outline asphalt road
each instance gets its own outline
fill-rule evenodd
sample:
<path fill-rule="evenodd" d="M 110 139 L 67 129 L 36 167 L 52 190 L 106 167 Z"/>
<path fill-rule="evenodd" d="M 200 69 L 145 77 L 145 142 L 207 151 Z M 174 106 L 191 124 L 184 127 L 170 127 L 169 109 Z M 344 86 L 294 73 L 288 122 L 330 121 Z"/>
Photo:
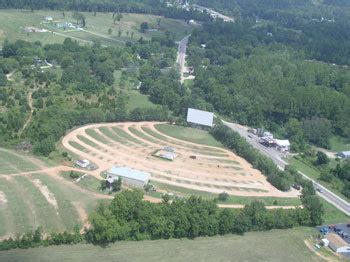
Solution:
<path fill-rule="evenodd" d="M 279 168 L 283 170 L 288 163 L 283 159 L 284 154 L 278 151 L 273 148 L 269 148 L 264 146 L 259 143 L 259 139 L 255 135 L 251 135 L 247 132 L 247 128 L 238 124 L 229 122 L 223 121 L 224 124 L 241 135 L 242 137 L 246 139 L 248 143 L 270 158 Z M 313 182 L 315 189 L 318 189 L 317 194 L 346 214 L 350 216 L 350 204 L 346 201 L 329 190 L 314 180 L 310 178 L 305 174 L 299 171 L 298 171 L 304 178 L 309 180 Z"/>
<path fill-rule="evenodd" d="M 178 48 L 177 61 L 180 67 L 181 81 L 182 83 L 183 81 L 183 76 L 185 69 L 186 54 L 187 46 L 190 35 L 189 35 L 185 37 L 179 42 Z"/>

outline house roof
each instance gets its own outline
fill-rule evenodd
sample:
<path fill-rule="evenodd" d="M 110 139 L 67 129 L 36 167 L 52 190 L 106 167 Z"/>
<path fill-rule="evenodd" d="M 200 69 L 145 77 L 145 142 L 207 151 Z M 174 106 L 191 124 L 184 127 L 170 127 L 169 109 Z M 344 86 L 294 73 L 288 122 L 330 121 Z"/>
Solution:
<path fill-rule="evenodd" d="M 125 167 L 117 167 L 113 166 L 107 173 L 111 175 L 114 175 L 132 179 L 141 181 L 145 182 L 149 179 L 151 175 L 149 173 L 133 169 Z"/>
<path fill-rule="evenodd" d="M 350 151 L 342 151 L 344 152 L 341 152 L 339 153 L 345 156 L 350 156 Z"/>
<path fill-rule="evenodd" d="M 331 244 L 335 246 L 337 248 L 343 247 L 345 246 L 350 247 L 349 244 L 338 235 L 334 233 L 329 233 L 327 236 L 327 238 Z"/>

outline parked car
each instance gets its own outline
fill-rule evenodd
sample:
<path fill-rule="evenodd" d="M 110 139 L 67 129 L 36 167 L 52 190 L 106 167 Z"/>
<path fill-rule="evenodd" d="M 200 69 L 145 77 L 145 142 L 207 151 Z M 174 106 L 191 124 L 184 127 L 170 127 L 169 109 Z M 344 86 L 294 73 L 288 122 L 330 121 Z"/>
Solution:
<path fill-rule="evenodd" d="M 327 227 L 324 227 L 319 230 L 322 234 L 327 234 L 329 230 Z"/>
<path fill-rule="evenodd" d="M 292 187 L 297 190 L 300 190 L 301 188 L 301 186 L 297 184 L 293 184 Z"/>
<path fill-rule="evenodd" d="M 321 188 L 317 187 L 316 190 L 317 191 L 321 193 L 323 193 L 323 190 Z"/>
<path fill-rule="evenodd" d="M 347 227 L 350 227 L 350 223 L 349 224 L 348 222 Z"/>

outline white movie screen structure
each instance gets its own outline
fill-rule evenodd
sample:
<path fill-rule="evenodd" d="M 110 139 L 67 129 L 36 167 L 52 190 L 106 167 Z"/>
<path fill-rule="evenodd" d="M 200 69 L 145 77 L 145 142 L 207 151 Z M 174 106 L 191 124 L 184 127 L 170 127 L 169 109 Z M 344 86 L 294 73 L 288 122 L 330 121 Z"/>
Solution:
<path fill-rule="evenodd" d="M 213 125 L 213 123 L 214 113 L 206 111 L 199 110 L 191 108 L 188 108 L 187 118 L 187 122 L 204 126 L 212 127 Z"/>

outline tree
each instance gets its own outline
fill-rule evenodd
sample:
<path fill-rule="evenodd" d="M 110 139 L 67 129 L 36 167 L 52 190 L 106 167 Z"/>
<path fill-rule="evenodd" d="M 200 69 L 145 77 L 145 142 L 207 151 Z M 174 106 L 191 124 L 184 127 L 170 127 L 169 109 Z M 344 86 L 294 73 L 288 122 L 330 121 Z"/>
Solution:
<path fill-rule="evenodd" d="M 108 34 L 111 35 L 112 33 L 112 29 L 110 27 L 108 30 Z"/>
<path fill-rule="evenodd" d="M 220 193 L 218 196 L 218 200 L 221 201 L 226 201 L 228 199 L 229 195 L 228 193 L 224 192 Z"/>
<path fill-rule="evenodd" d="M 322 224 L 323 220 L 324 209 L 322 204 L 320 201 L 320 200 L 317 195 L 311 195 L 302 199 L 302 202 L 304 206 L 304 208 L 308 210 L 310 214 L 310 220 L 311 226 L 314 226 Z"/>
<path fill-rule="evenodd" d="M 6 75 L 1 71 L 3 70 L 0 70 L 0 86 L 5 86 L 7 83 L 7 79 Z"/>
<path fill-rule="evenodd" d="M 122 31 L 120 29 L 118 32 L 118 37 L 121 37 L 122 33 Z"/>
<path fill-rule="evenodd" d="M 324 165 L 328 164 L 330 160 L 329 160 L 328 156 L 323 152 L 319 151 L 317 153 L 316 165 L 321 166 L 319 165 Z"/>
<path fill-rule="evenodd" d="M 117 192 L 121 190 L 122 182 L 122 181 L 121 177 L 118 177 L 118 179 L 113 181 L 112 186 L 112 191 Z"/>
<path fill-rule="evenodd" d="M 146 22 L 142 22 L 140 25 L 140 31 L 143 33 L 147 32 L 145 31 L 149 29 L 149 24 Z"/>

